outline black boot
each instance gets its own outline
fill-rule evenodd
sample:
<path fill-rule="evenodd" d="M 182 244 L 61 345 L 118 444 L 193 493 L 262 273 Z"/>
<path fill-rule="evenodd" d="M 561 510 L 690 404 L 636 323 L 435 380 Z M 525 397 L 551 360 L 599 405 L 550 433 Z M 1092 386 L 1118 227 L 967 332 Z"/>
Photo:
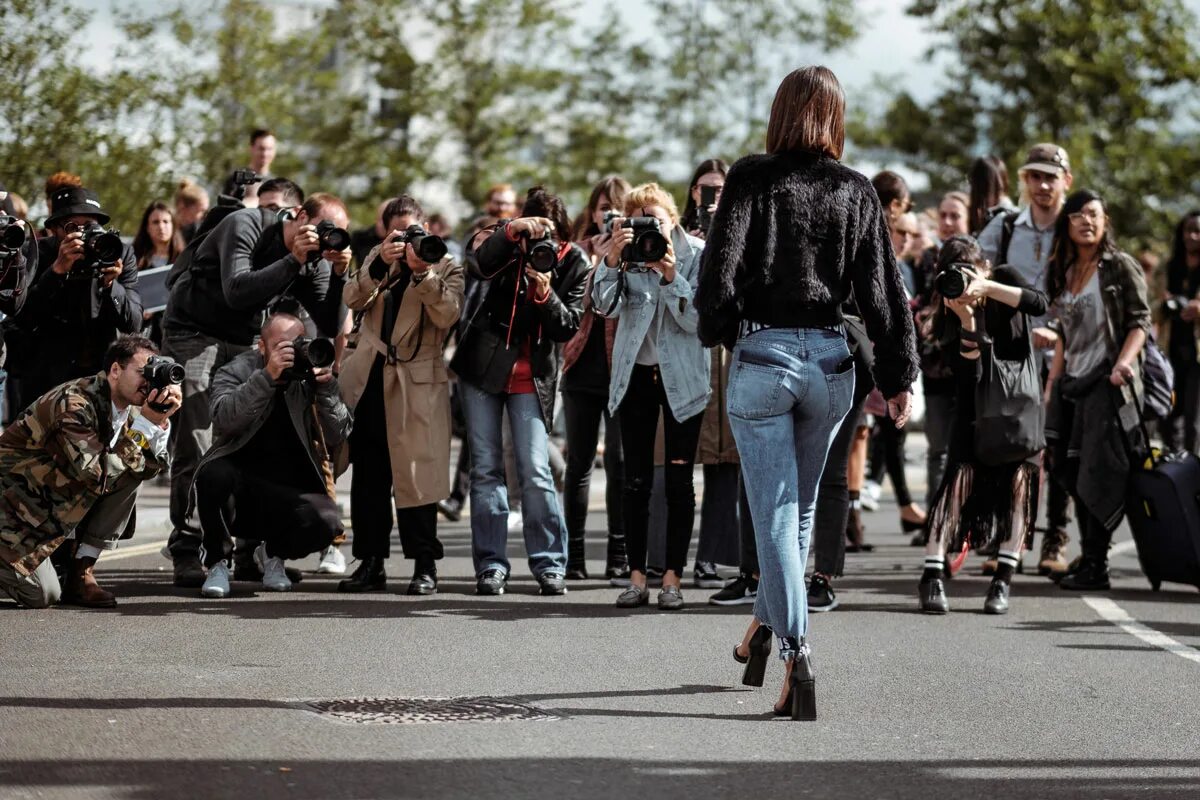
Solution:
<path fill-rule="evenodd" d="M 362 559 L 350 577 L 339 582 L 338 587 L 338 592 L 353 593 L 378 592 L 386 591 L 386 584 L 385 559 L 373 556 Z"/>
<path fill-rule="evenodd" d="M 1104 562 L 1094 559 L 1085 557 L 1079 564 L 1078 568 L 1068 574 L 1058 583 L 1062 589 L 1085 591 L 1107 590 L 1111 588 L 1107 566 Z"/>
<path fill-rule="evenodd" d="M 1010 585 L 1006 580 L 996 577 L 991 584 L 984 605 L 985 614 L 999 615 L 1006 614 L 1009 608 Z"/>
<path fill-rule="evenodd" d="M 568 542 L 568 557 L 565 578 L 569 580 L 585 580 L 589 577 L 586 564 L 584 533 L 570 535 Z"/>
<path fill-rule="evenodd" d="M 945 592 L 944 585 L 941 579 L 934 578 L 929 580 L 923 580 L 919 585 L 919 610 L 924 613 L 933 614 L 945 614 L 949 612 L 948 602 Z"/>
<path fill-rule="evenodd" d="M 408 595 L 426 596 L 436 594 L 437 590 L 437 574 L 436 563 L 432 560 L 421 559 L 416 562 L 413 576 L 407 590 Z"/>

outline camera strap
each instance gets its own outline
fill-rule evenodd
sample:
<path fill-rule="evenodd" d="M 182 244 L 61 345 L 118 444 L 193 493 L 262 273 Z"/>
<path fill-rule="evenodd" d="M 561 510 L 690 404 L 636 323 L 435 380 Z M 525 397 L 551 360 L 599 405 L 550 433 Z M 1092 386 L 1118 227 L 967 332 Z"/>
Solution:
<path fill-rule="evenodd" d="M 393 290 L 400 281 L 399 279 L 390 283 L 384 293 L 383 319 L 381 324 L 380 337 L 387 352 L 386 357 L 387 363 L 391 365 L 412 362 L 419 353 L 422 347 L 425 319 L 425 304 L 421 304 L 416 347 L 408 359 L 402 359 L 398 357 L 396 347 L 392 344 L 391 339 L 398 313 L 396 305 L 396 296 Z M 408 279 L 411 280 L 411 274 Z"/>

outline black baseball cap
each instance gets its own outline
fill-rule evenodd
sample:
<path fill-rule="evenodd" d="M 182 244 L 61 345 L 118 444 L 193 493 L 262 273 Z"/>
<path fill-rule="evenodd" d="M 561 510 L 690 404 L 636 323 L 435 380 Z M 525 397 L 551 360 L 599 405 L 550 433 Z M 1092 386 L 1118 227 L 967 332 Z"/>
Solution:
<path fill-rule="evenodd" d="M 89 216 L 94 218 L 102 225 L 107 224 L 111 218 L 103 211 L 98 197 L 94 191 L 80 187 L 68 187 L 56 191 L 50 198 L 49 204 L 51 213 L 45 222 L 46 226 L 52 225 L 61 220 L 74 216 Z"/>

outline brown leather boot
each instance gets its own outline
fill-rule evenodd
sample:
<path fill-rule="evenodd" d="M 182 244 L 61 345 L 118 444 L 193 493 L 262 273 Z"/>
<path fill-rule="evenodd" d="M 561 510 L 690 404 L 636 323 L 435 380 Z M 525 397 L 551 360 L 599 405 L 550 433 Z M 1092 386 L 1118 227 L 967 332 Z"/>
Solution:
<path fill-rule="evenodd" d="M 1044 534 L 1038 568 L 1039 575 L 1048 576 L 1052 578 L 1060 577 L 1068 571 L 1069 566 L 1066 560 L 1066 547 L 1069 541 L 1068 533 L 1061 528 L 1049 530 Z"/>
<path fill-rule="evenodd" d="M 97 559 L 87 557 L 79 557 L 74 560 L 63 591 L 61 603 L 75 605 L 91 608 L 110 608 L 118 605 L 115 596 L 101 587 L 94 578 L 93 569 Z"/>

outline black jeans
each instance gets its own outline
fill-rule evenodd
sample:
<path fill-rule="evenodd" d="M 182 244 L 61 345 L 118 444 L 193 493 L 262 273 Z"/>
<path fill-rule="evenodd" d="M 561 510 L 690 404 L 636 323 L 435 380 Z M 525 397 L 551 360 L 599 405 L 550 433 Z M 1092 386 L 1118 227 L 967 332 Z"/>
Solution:
<path fill-rule="evenodd" d="M 885 415 L 876 419 L 875 428 L 875 446 L 872 450 L 871 479 L 880 484 L 885 470 L 892 483 L 898 507 L 903 507 L 911 504 L 913 500 L 906 479 L 904 459 L 903 455 L 907 436 L 907 432 L 903 429 L 897 428 L 890 416 Z"/>
<path fill-rule="evenodd" d="M 1089 512 L 1084 504 L 1075 498 L 1081 542 L 1081 553 L 1084 558 L 1090 559 L 1102 565 L 1106 565 L 1113 532 L 1106 529 L 1102 521 Z"/>
<path fill-rule="evenodd" d="M 621 503 L 624 469 L 621 444 L 620 423 L 607 412 L 607 395 L 571 391 L 563 393 L 563 409 L 565 418 L 567 450 L 564 495 L 564 509 L 568 532 L 568 568 L 582 568 L 585 564 L 585 537 L 590 485 L 598 442 L 600 421 L 605 420 L 605 451 L 603 462 L 606 478 L 605 499 L 608 527 L 607 566 L 623 565 L 627 559 Z"/>
<path fill-rule="evenodd" d="M 202 528 L 206 568 L 227 560 L 232 556 L 232 537 L 238 537 L 265 541 L 267 556 L 298 560 L 326 548 L 338 533 L 339 517 L 337 505 L 327 494 L 315 474 L 310 485 L 296 486 L 282 484 L 243 469 L 230 457 L 210 461 L 198 472 L 196 480 L 197 510 Z"/>
<path fill-rule="evenodd" d="M 856 431 L 862 420 L 864 397 L 851 407 L 831 445 L 819 485 L 814 521 L 814 572 L 834 577 L 843 575 L 846 541 L 845 536 L 849 507 L 847 473 L 848 459 L 853 446 Z M 751 575 L 758 572 L 758 560 L 752 523 L 742 523 L 742 574 Z M 750 519 L 743 485 L 739 497 L 743 521 Z"/>
<path fill-rule="evenodd" d="M 634 365 L 628 389 L 620 407 L 621 433 L 625 463 L 623 515 L 631 570 L 644 572 L 646 567 L 650 500 L 653 483 L 655 442 L 660 410 L 663 418 L 665 442 L 665 474 L 668 515 L 665 569 L 681 575 L 687 558 L 695 516 L 694 463 L 703 416 L 699 413 L 682 422 L 677 421 L 671 411 L 657 366 Z"/>
<path fill-rule="evenodd" d="M 351 486 L 351 513 L 353 533 L 352 553 L 357 560 L 372 557 L 388 558 L 390 554 L 390 538 L 393 522 L 393 477 L 387 437 L 382 374 L 382 358 L 373 367 L 366 387 L 354 412 L 354 425 L 350 440 L 351 463 L 353 467 Z M 437 536 L 437 503 L 430 503 L 396 510 L 396 520 L 405 557 L 425 563 L 443 558 L 443 547 Z"/>
<path fill-rule="evenodd" d="M 703 468 L 704 484 L 701 505 L 701 514 L 699 540 L 696 557 L 697 562 L 708 562 L 725 565 L 739 563 L 741 529 L 744 523 L 738 500 L 741 486 L 740 467 L 736 462 L 735 463 L 705 464 Z"/>

